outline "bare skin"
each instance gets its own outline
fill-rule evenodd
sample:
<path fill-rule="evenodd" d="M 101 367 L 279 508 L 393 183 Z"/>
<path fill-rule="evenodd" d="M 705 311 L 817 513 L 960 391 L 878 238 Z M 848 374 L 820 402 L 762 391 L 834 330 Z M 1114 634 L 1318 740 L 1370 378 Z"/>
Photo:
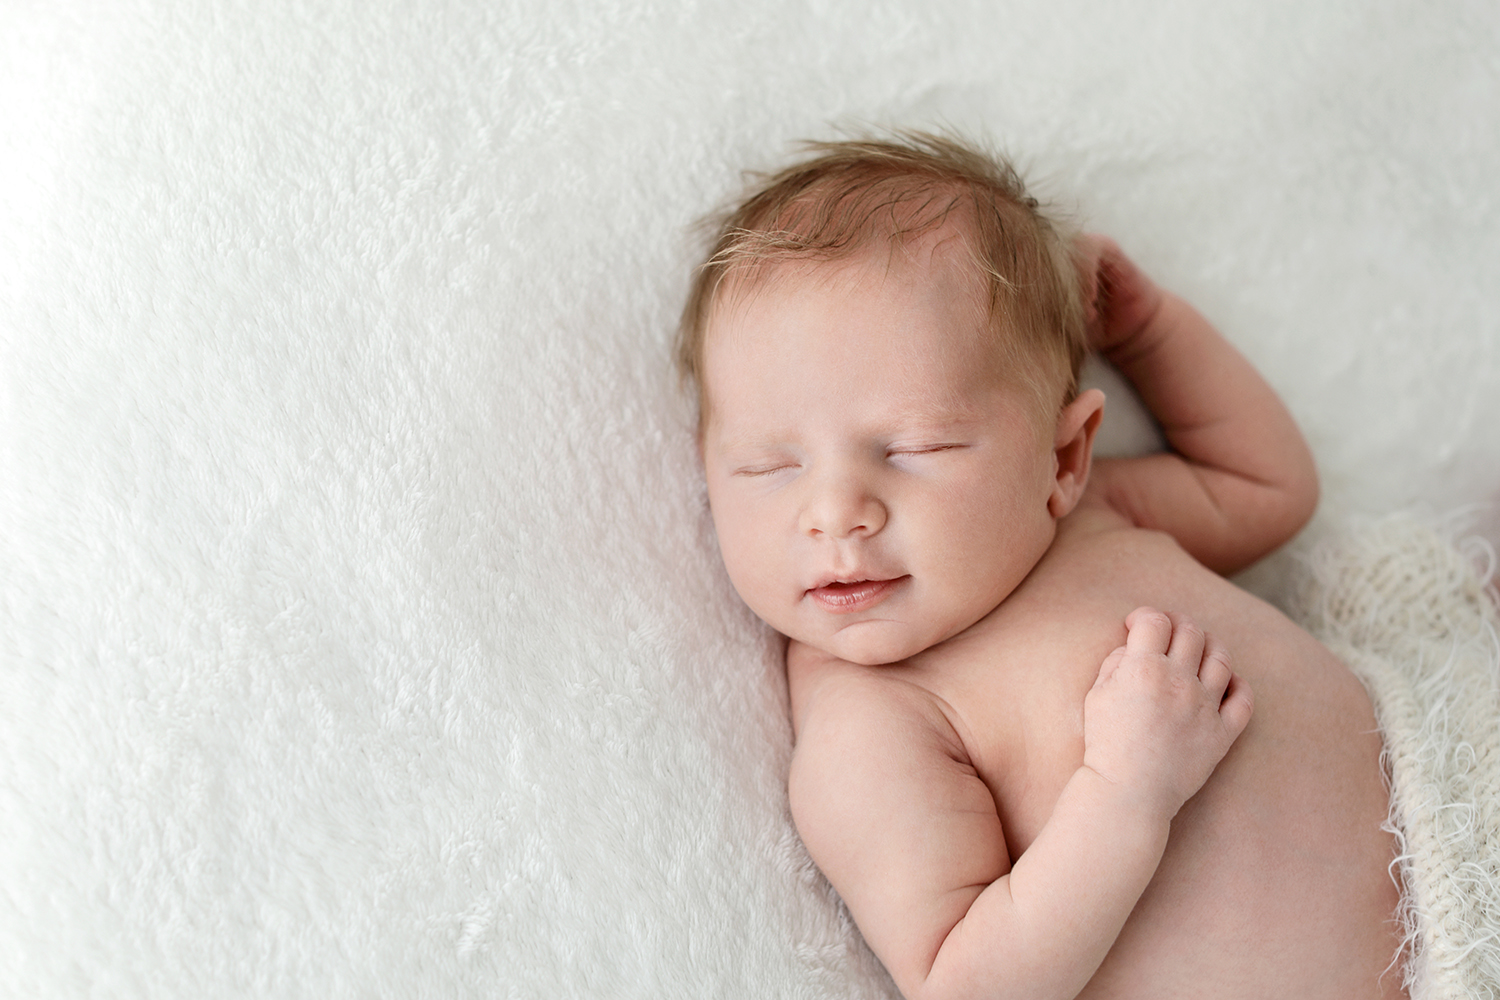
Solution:
<path fill-rule="evenodd" d="M 714 416 L 703 433 L 705 469 L 726 567 L 750 607 L 790 638 L 787 665 L 797 743 L 789 789 L 802 838 L 906 997 L 1400 997 L 1391 859 L 1377 729 L 1363 688 L 1328 651 L 1278 612 L 1222 579 L 1290 538 L 1317 502 L 1311 459 L 1288 413 L 1253 369 L 1188 305 L 1158 289 L 1106 240 L 1091 243 L 1099 289 L 1093 339 L 1137 385 L 1174 447 L 1172 454 L 1091 463 L 1101 398 L 1087 393 L 1041 424 L 1014 388 L 995 387 L 948 231 L 911 250 L 901 267 L 852 264 L 834 278 L 797 277 L 728 301 L 711 328 L 704 374 Z"/>
<path fill-rule="evenodd" d="M 961 636 L 878 673 L 794 643 L 788 661 L 798 745 L 793 794 L 799 831 L 908 997 L 942 993 L 944 971 L 974 987 L 956 995 L 1020 996 L 1001 986 L 981 990 L 982 971 L 960 951 L 938 957 L 963 939 L 958 928 L 985 889 L 1008 876 L 1040 836 L 1084 758 L 1084 702 L 1107 652 L 1123 639 L 1124 616 L 1137 605 L 1180 608 L 1236 653 L 1235 668 L 1255 692 L 1254 717 L 1202 789 L 1172 818 L 1164 852 L 1127 920 L 1080 997 L 1375 997 L 1400 995 L 1398 973 L 1379 978 L 1395 954 L 1395 889 L 1387 873 L 1394 847 L 1379 827 L 1388 806 L 1378 766 L 1379 739 L 1365 692 L 1338 660 L 1284 617 L 1195 563 L 1167 536 L 1141 532 L 1103 508 L 1084 507 L 1067 520 L 1042 564 L 999 609 Z M 882 781 L 880 794 L 861 788 L 869 805 L 841 802 L 827 809 L 830 784 Z M 869 771 L 822 765 L 813 754 L 864 745 Z M 888 835 L 902 809 L 928 825 L 872 847 L 864 838 Z M 822 735 L 823 714 L 870 701 L 877 710 L 839 716 L 837 736 Z M 913 926 L 908 897 L 929 898 L 924 920 Z M 1116 825 L 1101 818 L 1089 835 L 1113 837 Z M 1153 565 L 1149 580 L 1135 570 Z"/>

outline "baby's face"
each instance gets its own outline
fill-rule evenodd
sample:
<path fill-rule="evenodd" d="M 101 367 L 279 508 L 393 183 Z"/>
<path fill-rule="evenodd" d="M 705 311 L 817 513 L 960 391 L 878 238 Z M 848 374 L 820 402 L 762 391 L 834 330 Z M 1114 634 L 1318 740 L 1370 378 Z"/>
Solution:
<path fill-rule="evenodd" d="M 1052 421 L 1039 421 L 1028 395 L 997 377 L 993 348 L 987 349 L 978 281 L 952 263 L 941 245 L 889 263 L 882 253 L 802 271 L 785 270 L 715 307 L 702 366 L 709 411 L 702 446 L 711 508 L 724 561 L 735 588 L 755 613 L 782 633 L 855 663 L 875 664 L 899 661 L 966 630 L 1006 598 L 1047 550 L 1056 529 L 1048 504 L 1055 480 Z"/>

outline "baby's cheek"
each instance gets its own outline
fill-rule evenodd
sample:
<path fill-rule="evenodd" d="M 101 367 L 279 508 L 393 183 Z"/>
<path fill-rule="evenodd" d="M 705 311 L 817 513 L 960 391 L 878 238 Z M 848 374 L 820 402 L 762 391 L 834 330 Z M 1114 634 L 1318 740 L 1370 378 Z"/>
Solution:
<path fill-rule="evenodd" d="M 768 549 L 764 539 L 750 533 L 739 537 L 721 538 L 721 551 L 730 579 L 742 599 L 762 619 L 779 628 L 779 619 L 784 617 L 778 605 L 778 597 L 786 590 L 785 573 L 780 563 Z"/>

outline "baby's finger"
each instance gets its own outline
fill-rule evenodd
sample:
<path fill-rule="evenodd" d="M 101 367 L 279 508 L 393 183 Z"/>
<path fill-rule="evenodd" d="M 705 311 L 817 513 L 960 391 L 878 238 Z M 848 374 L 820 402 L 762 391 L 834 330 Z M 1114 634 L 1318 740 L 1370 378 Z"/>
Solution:
<path fill-rule="evenodd" d="M 1220 716 L 1232 738 L 1237 738 L 1247 725 L 1253 713 L 1254 700 L 1252 690 L 1240 675 L 1233 675 L 1219 709 Z"/>
<path fill-rule="evenodd" d="M 1204 653 L 1207 639 L 1206 633 L 1190 619 L 1182 615 L 1172 616 L 1173 631 L 1167 655 L 1176 668 L 1188 670 L 1193 674 L 1198 674 Z"/>
<path fill-rule="evenodd" d="M 1094 684 L 1096 688 L 1104 684 L 1117 669 L 1124 658 L 1126 653 L 1126 647 L 1120 646 L 1111 652 L 1102 663 Z"/>
<path fill-rule="evenodd" d="M 1210 634 L 1206 638 L 1205 647 L 1198 672 L 1199 679 L 1208 693 L 1218 701 L 1222 701 L 1229 684 L 1234 675 L 1228 651 L 1216 637 Z"/>
<path fill-rule="evenodd" d="M 1174 625 L 1168 615 L 1151 607 L 1140 607 L 1131 612 L 1126 619 L 1127 631 L 1126 648 L 1131 652 L 1156 655 L 1166 654 L 1172 639 Z"/>

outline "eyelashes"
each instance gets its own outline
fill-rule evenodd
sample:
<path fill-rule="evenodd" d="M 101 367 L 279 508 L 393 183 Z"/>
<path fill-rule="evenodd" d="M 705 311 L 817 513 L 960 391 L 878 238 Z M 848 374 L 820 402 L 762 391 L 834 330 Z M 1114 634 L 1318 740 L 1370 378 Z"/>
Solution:
<path fill-rule="evenodd" d="M 908 455 L 925 455 L 951 451 L 966 447 L 966 445 L 955 443 L 893 448 L 887 451 L 887 456 Z"/>
<path fill-rule="evenodd" d="M 774 466 L 745 468 L 735 470 L 732 474 L 737 477 L 750 478 L 760 478 L 798 467 L 794 464 L 789 463 Z"/>
<path fill-rule="evenodd" d="M 964 449 L 970 446 L 964 443 L 944 443 L 926 445 L 900 446 L 885 450 L 885 459 L 895 459 L 930 456 Z M 783 472 L 800 469 L 802 463 L 791 461 L 741 467 L 733 470 L 731 474 L 736 477 L 749 479 L 764 478 Z"/>

